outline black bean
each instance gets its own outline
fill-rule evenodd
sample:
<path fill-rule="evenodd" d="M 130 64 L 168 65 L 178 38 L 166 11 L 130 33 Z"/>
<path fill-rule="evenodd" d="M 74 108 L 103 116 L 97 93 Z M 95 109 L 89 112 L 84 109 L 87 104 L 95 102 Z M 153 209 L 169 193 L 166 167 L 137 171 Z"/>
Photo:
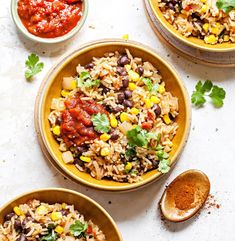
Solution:
<path fill-rule="evenodd" d="M 15 214 L 13 212 L 8 214 L 5 216 L 5 221 L 10 221 L 11 219 Z"/>
<path fill-rule="evenodd" d="M 118 106 L 115 107 L 112 107 L 112 112 L 114 113 L 118 113 L 122 111 L 124 109 Z"/>
<path fill-rule="evenodd" d="M 14 227 L 16 230 L 20 230 L 22 228 L 20 220 L 15 220 L 14 225 Z"/>
<path fill-rule="evenodd" d="M 62 210 L 60 211 L 63 216 L 67 216 L 69 213 L 69 211 L 67 210 Z"/>
<path fill-rule="evenodd" d="M 142 66 L 138 66 L 136 70 L 136 71 L 141 77 L 143 75 L 144 71 L 144 70 Z"/>
<path fill-rule="evenodd" d="M 133 93 L 129 90 L 125 90 L 124 93 L 126 99 L 127 99 L 131 98 L 132 94 Z"/>
<path fill-rule="evenodd" d="M 87 151 L 87 148 L 84 146 L 80 146 L 76 148 L 76 149 L 79 154 L 83 154 L 82 153 Z"/>
<path fill-rule="evenodd" d="M 124 67 L 117 67 L 117 68 L 116 72 L 120 75 L 122 76 L 126 76 L 127 74 L 127 72 Z"/>
<path fill-rule="evenodd" d="M 170 2 L 169 1 L 168 6 L 171 10 L 174 10 L 174 6 L 172 2 Z"/>
<path fill-rule="evenodd" d="M 161 109 L 159 105 L 154 105 L 154 113 L 156 114 L 156 118 L 157 117 L 161 115 Z"/>
<path fill-rule="evenodd" d="M 94 65 L 93 63 L 87 63 L 89 64 L 85 65 L 85 69 L 91 69 L 95 66 Z"/>
<path fill-rule="evenodd" d="M 128 55 L 123 55 L 125 56 L 122 56 L 118 59 L 117 64 L 118 62 L 118 66 L 122 66 L 123 67 L 125 65 L 130 63 L 130 59 L 126 56 Z"/>
<path fill-rule="evenodd" d="M 115 133 L 113 133 L 112 132 L 111 137 L 110 139 L 114 141 L 115 141 L 119 138 L 119 134 Z"/>
<path fill-rule="evenodd" d="M 22 231 L 24 231 L 24 234 L 28 234 L 31 230 L 31 228 L 26 228 Z"/>
<path fill-rule="evenodd" d="M 110 89 L 101 84 L 100 87 L 101 89 L 102 87 L 102 93 L 104 94 L 105 92 L 105 94 L 109 92 L 110 90 Z"/>
<path fill-rule="evenodd" d="M 169 113 L 169 117 L 173 122 L 175 119 L 175 118 L 172 114 L 171 112 Z"/>
<path fill-rule="evenodd" d="M 19 235 L 21 236 L 15 241 L 27 241 L 27 239 L 25 235 L 23 234 Z"/>
<path fill-rule="evenodd" d="M 59 115 L 56 119 L 55 125 L 56 124 L 57 125 L 61 125 L 63 121 L 62 117 L 60 116 Z"/>
<path fill-rule="evenodd" d="M 125 98 L 125 97 L 124 93 L 119 93 L 117 99 L 118 97 L 118 101 L 121 105 L 122 104 Z"/>
<path fill-rule="evenodd" d="M 124 99 L 126 100 L 123 101 L 124 106 L 132 108 L 133 106 L 133 102 L 129 100 Z"/>
<path fill-rule="evenodd" d="M 122 82 L 123 88 L 127 88 L 129 84 L 129 78 L 130 77 L 127 76 L 123 77 Z"/>

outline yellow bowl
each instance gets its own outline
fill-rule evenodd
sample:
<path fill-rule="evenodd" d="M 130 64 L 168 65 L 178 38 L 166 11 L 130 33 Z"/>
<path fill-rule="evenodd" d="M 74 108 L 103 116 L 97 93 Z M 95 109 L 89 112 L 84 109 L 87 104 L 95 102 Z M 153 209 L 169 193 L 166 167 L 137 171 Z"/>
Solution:
<path fill-rule="evenodd" d="M 43 189 L 37 190 L 23 194 L 10 201 L 0 208 L 0 223 L 3 223 L 5 215 L 11 212 L 14 207 L 27 202 L 28 200 L 35 199 L 51 204 L 58 203 L 66 203 L 74 205 L 75 209 L 79 211 L 85 218 L 85 220 L 91 220 L 103 231 L 105 235 L 107 240 L 112 241 L 122 241 L 121 235 L 114 221 L 110 215 L 97 203 L 95 201 L 80 193 L 66 189 L 58 188 L 52 188 L 48 189 Z"/>
<path fill-rule="evenodd" d="M 235 43 L 228 42 L 214 45 L 207 44 L 202 40 L 195 37 L 186 37 L 182 35 L 166 20 L 161 11 L 158 5 L 158 0 L 147 0 L 153 13 L 159 22 L 164 28 L 165 30 L 171 34 L 177 39 L 181 41 L 187 45 L 192 47 L 195 48 L 200 49 L 204 51 L 217 52 L 224 52 L 235 51 Z"/>
<path fill-rule="evenodd" d="M 158 179 L 162 174 L 156 170 L 151 171 L 143 175 L 143 179 L 139 182 L 131 184 L 127 183 L 122 183 L 109 180 L 97 180 L 86 173 L 80 171 L 73 165 L 67 165 L 63 162 L 61 153 L 59 150 L 59 145 L 53 136 L 50 130 L 50 125 L 48 119 L 52 99 L 60 96 L 62 80 L 64 76 L 72 76 L 76 74 L 76 67 L 79 63 L 83 65 L 88 63 L 95 56 L 103 56 L 104 53 L 111 51 L 115 51 L 124 52 L 127 47 L 133 55 L 143 58 L 145 61 L 149 61 L 158 68 L 166 83 L 166 88 L 176 96 L 179 98 L 179 109 L 180 113 L 177 119 L 179 127 L 178 131 L 173 141 L 173 150 L 170 154 L 171 158 L 171 166 L 175 163 L 185 144 L 187 139 L 190 126 L 191 112 L 187 92 L 182 82 L 171 66 L 170 66 L 152 50 L 147 47 L 135 42 L 131 41 L 107 39 L 94 42 L 82 46 L 61 58 L 57 64 L 51 69 L 45 78 L 40 88 L 36 102 L 35 109 L 35 126 L 43 152 L 55 167 L 66 176 L 77 182 L 99 189 L 113 191 L 124 191 L 137 188 Z"/>

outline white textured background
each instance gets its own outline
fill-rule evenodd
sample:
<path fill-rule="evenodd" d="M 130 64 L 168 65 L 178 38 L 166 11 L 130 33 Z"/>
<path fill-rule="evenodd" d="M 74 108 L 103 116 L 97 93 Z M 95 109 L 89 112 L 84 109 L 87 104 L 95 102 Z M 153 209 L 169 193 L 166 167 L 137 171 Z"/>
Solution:
<path fill-rule="evenodd" d="M 142 0 L 90 0 L 90 7 L 88 19 L 81 32 L 70 42 L 56 46 L 44 46 L 27 41 L 17 32 L 10 15 L 9 5 L 10 1 L 0 0 L 0 77 L 1 81 L 0 94 L 0 205 L 17 195 L 36 188 L 51 187 L 65 187 L 79 191 L 93 198 L 109 211 L 118 225 L 125 241 L 173 240 L 178 241 L 230 241 L 235 240 L 235 228 L 234 224 L 235 214 L 234 206 L 235 200 L 235 178 L 234 174 L 235 166 L 235 83 L 234 79 L 235 69 L 220 69 L 197 65 L 187 61 L 173 53 L 162 45 L 154 34 L 147 21 L 144 11 Z M 83 43 L 100 38 L 111 37 L 120 37 L 128 32 L 130 39 L 138 41 L 150 46 L 175 67 L 183 79 L 190 95 L 198 79 L 211 79 L 226 89 L 227 93 L 224 107 L 220 109 L 215 109 L 209 104 L 199 110 L 193 109 L 193 115 L 192 128 L 188 143 L 180 160 L 172 172 L 158 182 L 144 189 L 130 193 L 114 194 L 93 190 L 73 183 L 60 175 L 44 160 L 37 141 L 33 122 L 34 102 L 41 80 L 53 63 L 64 53 Z M 211 194 L 215 194 L 217 201 L 222 205 L 220 209 L 211 209 L 211 215 L 207 214 L 207 210 L 202 211 L 200 216 L 182 224 L 171 224 L 162 222 L 157 207 L 158 202 L 165 185 L 182 172 L 191 168 L 197 168 L 208 174 L 212 184 Z M 24 62 L 30 52 L 36 52 L 45 64 L 45 68 L 31 84 L 24 80 Z"/>

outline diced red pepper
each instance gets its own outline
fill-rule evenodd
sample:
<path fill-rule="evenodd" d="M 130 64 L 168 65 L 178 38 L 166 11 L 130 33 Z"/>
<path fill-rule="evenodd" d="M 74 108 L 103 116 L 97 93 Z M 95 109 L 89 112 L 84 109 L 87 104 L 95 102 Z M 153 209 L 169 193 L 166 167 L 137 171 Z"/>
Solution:
<path fill-rule="evenodd" d="M 152 127 L 152 122 L 148 121 L 150 122 L 143 122 L 141 126 L 142 126 L 143 129 L 150 130 Z"/>
<path fill-rule="evenodd" d="M 89 224 L 87 228 L 87 233 L 90 234 L 92 233 L 92 228 Z"/>
<path fill-rule="evenodd" d="M 81 2 L 81 0 L 67 0 L 67 1 L 69 4 L 74 3 Z"/>
<path fill-rule="evenodd" d="M 187 5 L 184 9 L 185 11 L 189 11 L 193 8 L 192 7 L 191 5 Z"/>

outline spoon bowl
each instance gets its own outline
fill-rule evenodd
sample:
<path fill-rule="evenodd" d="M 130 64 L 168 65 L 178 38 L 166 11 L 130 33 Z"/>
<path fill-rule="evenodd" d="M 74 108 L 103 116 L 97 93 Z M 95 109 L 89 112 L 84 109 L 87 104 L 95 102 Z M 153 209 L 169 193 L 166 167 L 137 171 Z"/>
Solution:
<path fill-rule="evenodd" d="M 160 203 L 160 208 L 163 215 L 167 220 L 174 222 L 181 222 L 187 220 L 193 216 L 202 208 L 206 201 L 210 191 L 210 182 L 207 176 L 202 172 L 198 170 L 188 170 L 175 178 L 166 189 L 163 194 Z"/>

